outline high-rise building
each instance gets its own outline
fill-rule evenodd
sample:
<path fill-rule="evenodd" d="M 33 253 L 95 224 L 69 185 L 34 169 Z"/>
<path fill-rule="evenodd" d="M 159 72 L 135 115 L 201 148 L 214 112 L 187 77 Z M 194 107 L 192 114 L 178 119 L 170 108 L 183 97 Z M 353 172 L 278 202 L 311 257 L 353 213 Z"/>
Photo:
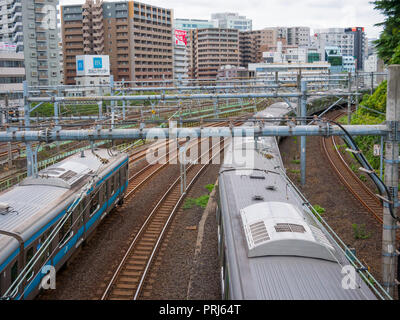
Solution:
<path fill-rule="evenodd" d="M 365 48 L 368 46 L 365 34 L 364 28 L 362 27 L 354 27 L 352 28 L 347 28 L 343 31 L 347 34 L 355 36 L 354 37 L 354 51 L 352 55 L 353 55 L 356 60 L 357 68 L 357 70 L 362 70 L 365 57 Z"/>
<path fill-rule="evenodd" d="M 214 13 L 216 14 L 212 14 L 211 19 L 214 20 L 218 21 L 218 26 L 219 28 L 228 29 L 236 29 L 242 31 L 251 31 L 252 29 L 252 21 L 251 19 L 247 19 L 245 16 L 241 16 L 237 13 Z"/>
<path fill-rule="evenodd" d="M 26 78 L 28 85 L 37 86 L 58 85 L 60 81 L 58 45 L 57 16 L 57 10 L 58 0 L 25 0 L 23 1 L 13 0 L 0 1 L 0 41 L 15 44 L 17 45 L 17 52 L 24 52 Z"/>
<path fill-rule="evenodd" d="M 190 76 L 193 78 L 216 78 L 219 68 L 224 65 L 239 66 L 240 61 L 239 54 L 239 30 L 233 29 L 210 28 L 208 29 L 196 29 L 189 31 L 192 33 L 191 37 L 193 40 L 191 45 L 192 49 L 191 63 L 192 67 Z"/>
<path fill-rule="evenodd" d="M 117 2 L 108 2 L 89 0 L 83 5 L 75 5 L 63 6 L 61 12 L 64 59 L 64 84 L 75 84 L 76 70 L 76 55 L 92 55 L 96 54 L 109 55 L 110 59 L 110 69 L 115 81 L 144 81 L 149 82 L 173 78 L 173 50 L 172 29 L 173 13 L 171 9 L 161 8 L 133 1 Z"/>

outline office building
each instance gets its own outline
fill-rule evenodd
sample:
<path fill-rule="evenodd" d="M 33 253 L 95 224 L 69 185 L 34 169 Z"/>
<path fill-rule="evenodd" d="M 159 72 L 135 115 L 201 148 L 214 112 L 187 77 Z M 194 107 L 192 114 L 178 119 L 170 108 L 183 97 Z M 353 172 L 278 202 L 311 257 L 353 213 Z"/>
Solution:
<path fill-rule="evenodd" d="M 64 84 L 75 84 L 76 70 L 76 55 L 110 55 L 110 69 L 115 81 L 131 81 L 151 83 L 152 80 L 156 81 L 173 78 L 173 53 L 172 24 L 173 14 L 172 10 L 153 6 L 134 1 L 116 2 L 107 2 L 88 0 L 82 5 L 71 5 L 61 7 L 61 14 L 63 37 L 64 63 Z"/>
<path fill-rule="evenodd" d="M 178 30 L 181 30 L 188 31 L 192 29 L 214 28 L 218 27 L 218 21 L 214 20 L 209 20 L 189 19 L 174 19 L 174 28 Z"/>

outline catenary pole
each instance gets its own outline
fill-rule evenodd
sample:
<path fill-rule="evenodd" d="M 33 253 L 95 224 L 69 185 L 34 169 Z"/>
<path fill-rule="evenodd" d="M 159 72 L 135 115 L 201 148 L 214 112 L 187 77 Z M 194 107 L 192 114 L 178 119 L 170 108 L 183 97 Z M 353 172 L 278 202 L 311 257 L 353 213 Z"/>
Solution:
<path fill-rule="evenodd" d="M 396 218 L 397 216 L 399 173 L 398 175 L 399 165 L 399 133 L 398 131 L 400 119 L 400 65 L 389 65 L 388 88 L 386 117 L 388 129 L 388 134 L 385 139 L 385 171 L 384 175 L 385 183 L 391 195 L 393 204 L 393 211 Z M 396 235 L 397 221 L 392 217 L 388 203 L 384 201 L 383 212 L 382 259 L 383 286 L 392 297 L 396 286 L 396 262 L 397 258 L 396 241 Z"/>

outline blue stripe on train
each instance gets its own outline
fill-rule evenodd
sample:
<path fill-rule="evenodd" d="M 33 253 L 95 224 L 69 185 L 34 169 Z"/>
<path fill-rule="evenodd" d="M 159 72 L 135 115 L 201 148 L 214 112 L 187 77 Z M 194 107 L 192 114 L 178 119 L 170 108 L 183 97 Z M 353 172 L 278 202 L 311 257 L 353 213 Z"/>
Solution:
<path fill-rule="evenodd" d="M 85 226 L 88 230 L 101 215 L 105 211 L 108 206 L 114 202 L 117 195 L 121 193 L 126 189 L 128 185 L 128 180 L 125 185 L 120 188 L 113 196 L 110 200 L 105 202 L 101 209 L 91 218 Z M 52 265 L 56 265 L 62 258 L 78 240 L 84 232 L 84 227 L 82 226 L 78 231 L 78 233 L 66 244 L 64 248 L 68 247 L 68 250 L 62 250 L 54 257 Z M 61 213 L 54 218 L 37 232 L 29 239 L 25 243 L 25 248 L 34 241 L 67 212 L 64 209 Z M 39 284 L 43 276 L 40 271 L 39 273 L 32 282 L 27 285 L 25 290 L 24 297 L 27 297 Z M 0 272 L 16 257 L 20 250 L 18 247 L 6 260 L 3 264 L 0 265 Z M 116 171 L 120 169 L 124 164 L 128 162 L 128 158 L 126 160 L 116 167 L 113 171 L 106 175 L 103 179 L 99 181 L 96 185 L 97 186 L 105 180 Z M 18 294 L 17 299 L 21 298 Z M 49 261 L 46 265 L 50 265 Z M 67 208 L 69 209 L 72 204 Z M 93 190 L 91 188 L 90 192 Z"/>
<path fill-rule="evenodd" d="M 64 209 L 61 213 L 54 218 L 26 241 L 25 243 L 25 247 L 26 247 L 38 238 L 59 219 L 67 212 Z M 13 253 L 4 263 L 0 265 L 0 272 L 2 272 L 5 267 L 11 262 L 19 252 L 19 248 L 13 252 Z M 104 180 L 116 171 L 120 169 L 124 164 L 128 162 L 128 158 L 126 160 L 116 167 L 113 171 L 106 175 L 103 179 L 98 182 L 100 183 L 104 181 Z M 127 181 L 126 186 L 127 188 L 128 183 Z M 88 194 L 93 190 L 92 188 Z M 72 205 L 73 204 L 71 204 L 68 208 Z"/>
<path fill-rule="evenodd" d="M 75 245 L 84 232 L 84 227 L 82 226 L 78 231 L 78 233 L 71 238 L 65 245 L 61 251 L 60 251 L 54 256 L 52 265 L 56 266 L 62 259 Z M 119 191 L 118 191 L 95 213 L 85 226 L 88 231 L 92 225 L 97 221 L 107 208 L 107 203 L 113 203 L 118 195 L 123 192 L 123 190 L 127 187 L 127 183 L 126 185 L 121 187 Z M 26 297 L 39 285 L 43 276 L 40 272 L 32 282 L 27 285 L 25 292 L 24 297 Z M 50 263 L 46 264 L 50 266 Z"/>

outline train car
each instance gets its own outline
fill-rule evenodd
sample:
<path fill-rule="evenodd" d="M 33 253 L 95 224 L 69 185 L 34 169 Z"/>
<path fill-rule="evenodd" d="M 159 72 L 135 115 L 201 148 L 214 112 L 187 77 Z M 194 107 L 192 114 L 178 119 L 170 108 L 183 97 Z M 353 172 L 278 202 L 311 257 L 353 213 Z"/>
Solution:
<path fill-rule="evenodd" d="M 343 285 L 344 274 L 342 268 L 350 264 L 337 244 L 331 240 L 325 228 L 304 204 L 303 200 L 284 174 L 284 168 L 276 138 L 271 136 L 256 139 L 248 138 L 239 138 L 231 144 L 219 173 L 218 202 L 218 214 L 217 212 L 222 294 L 223 299 L 244 300 L 337 300 L 376 299 L 372 291 L 357 273 L 353 283 Z M 281 117 L 290 111 L 286 103 L 277 103 L 256 115 L 262 117 Z M 243 159 L 243 149 L 247 154 L 248 162 L 234 161 L 236 153 Z"/>
<path fill-rule="evenodd" d="M 27 178 L 14 187 L 0 195 L 0 297 L 8 299 L 32 299 L 39 293 L 41 281 L 45 274 L 41 272 L 44 265 L 54 266 L 57 272 L 95 229 L 103 218 L 118 204 L 122 204 L 128 183 L 128 156 L 124 153 L 114 153 L 106 149 L 85 150 L 41 171 L 34 177 Z M 34 267 L 33 271 L 29 273 L 18 287 L 4 296 L 10 286 L 17 278 L 20 273 L 49 237 L 57 224 L 70 208 L 74 208 L 72 214 L 51 242 L 45 253 L 38 261 Z"/>

